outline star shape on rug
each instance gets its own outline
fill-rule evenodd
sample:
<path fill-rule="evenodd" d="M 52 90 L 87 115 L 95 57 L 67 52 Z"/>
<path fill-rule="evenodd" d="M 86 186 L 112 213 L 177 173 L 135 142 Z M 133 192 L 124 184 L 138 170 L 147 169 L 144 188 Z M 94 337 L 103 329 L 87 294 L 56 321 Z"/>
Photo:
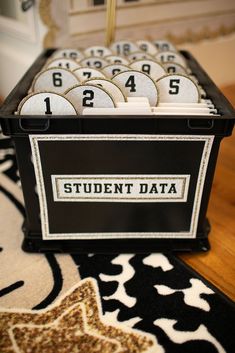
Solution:
<path fill-rule="evenodd" d="M 42 310 L 5 309 L 0 309 L 0 352 L 15 353 L 25 353 L 30 351 L 44 353 L 86 352 L 87 353 L 99 352 L 106 353 L 113 353 L 117 352 L 122 353 L 163 353 L 162 347 L 157 342 L 154 336 L 148 333 L 127 327 L 119 323 L 110 325 L 103 319 L 102 315 L 101 302 L 96 281 L 92 278 L 88 278 L 81 281 L 53 304 Z"/>

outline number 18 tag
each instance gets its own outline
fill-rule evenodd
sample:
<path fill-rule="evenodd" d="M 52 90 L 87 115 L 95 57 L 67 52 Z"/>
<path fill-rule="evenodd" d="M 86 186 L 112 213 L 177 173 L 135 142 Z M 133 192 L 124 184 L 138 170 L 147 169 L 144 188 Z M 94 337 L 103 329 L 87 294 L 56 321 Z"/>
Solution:
<path fill-rule="evenodd" d="M 200 100 L 200 95 L 198 87 L 196 83 L 190 78 L 184 75 L 180 74 L 169 74 L 171 75 L 166 75 L 156 81 L 157 86 L 159 90 L 160 99 L 160 103 L 198 103 Z"/>

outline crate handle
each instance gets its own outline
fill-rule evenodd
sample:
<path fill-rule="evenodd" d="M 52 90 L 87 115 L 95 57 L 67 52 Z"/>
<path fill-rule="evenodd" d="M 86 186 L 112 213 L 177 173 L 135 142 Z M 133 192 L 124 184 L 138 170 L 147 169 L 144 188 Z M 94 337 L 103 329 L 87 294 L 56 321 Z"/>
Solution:
<path fill-rule="evenodd" d="M 21 130 L 29 132 L 30 131 L 47 131 L 50 125 L 50 123 L 49 119 L 41 118 L 42 119 L 32 118 L 22 118 L 20 119 L 19 120 L 19 125 Z"/>
<path fill-rule="evenodd" d="M 214 119 L 188 119 L 187 124 L 189 129 L 195 130 L 196 129 L 210 130 L 211 129 L 214 127 Z"/>

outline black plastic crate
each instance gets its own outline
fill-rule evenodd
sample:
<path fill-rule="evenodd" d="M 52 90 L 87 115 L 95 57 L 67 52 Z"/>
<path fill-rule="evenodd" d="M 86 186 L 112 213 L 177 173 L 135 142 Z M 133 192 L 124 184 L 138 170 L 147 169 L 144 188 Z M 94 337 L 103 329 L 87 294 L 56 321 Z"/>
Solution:
<path fill-rule="evenodd" d="M 222 138 L 231 135 L 235 116 L 233 108 L 195 60 L 188 52 L 182 51 L 189 67 L 215 106 L 220 116 L 133 116 L 19 116 L 14 114 L 20 101 L 25 97 L 34 77 L 54 50 L 46 50 L 34 63 L 8 97 L 1 109 L 1 123 L 4 134 L 11 136 L 15 145 L 26 209 L 26 218 L 23 226 L 24 236 L 23 249 L 30 252 L 103 252 L 190 251 L 209 250 L 208 234 L 210 229 L 206 214 L 219 147 Z M 92 190 L 94 195 L 89 194 L 81 196 L 81 188 L 88 190 Z M 138 197 L 130 191 L 135 188 L 139 190 Z M 32 162 L 32 150 L 34 155 L 35 167 Z M 101 189 L 107 193 L 99 195 Z M 151 189 L 155 197 L 152 201 Z M 65 190 L 70 192 L 68 199 Z"/>

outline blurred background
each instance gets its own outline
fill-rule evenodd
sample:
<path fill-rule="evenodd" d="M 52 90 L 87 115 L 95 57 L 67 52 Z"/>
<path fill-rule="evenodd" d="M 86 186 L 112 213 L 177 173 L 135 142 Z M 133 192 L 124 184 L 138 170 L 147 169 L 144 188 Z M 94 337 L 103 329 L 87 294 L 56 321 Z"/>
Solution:
<path fill-rule="evenodd" d="M 116 39 L 147 39 L 151 40 L 164 38 L 169 39 L 179 48 L 190 50 L 219 87 L 226 87 L 235 84 L 235 1 L 229 0 L 117 0 L 117 16 Z M 0 96 L 4 99 L 40 52 L 47 47 L 85 47 L 89 45 L 105 43 L 105 21 L 106 0 L 0 0 Z"/>

